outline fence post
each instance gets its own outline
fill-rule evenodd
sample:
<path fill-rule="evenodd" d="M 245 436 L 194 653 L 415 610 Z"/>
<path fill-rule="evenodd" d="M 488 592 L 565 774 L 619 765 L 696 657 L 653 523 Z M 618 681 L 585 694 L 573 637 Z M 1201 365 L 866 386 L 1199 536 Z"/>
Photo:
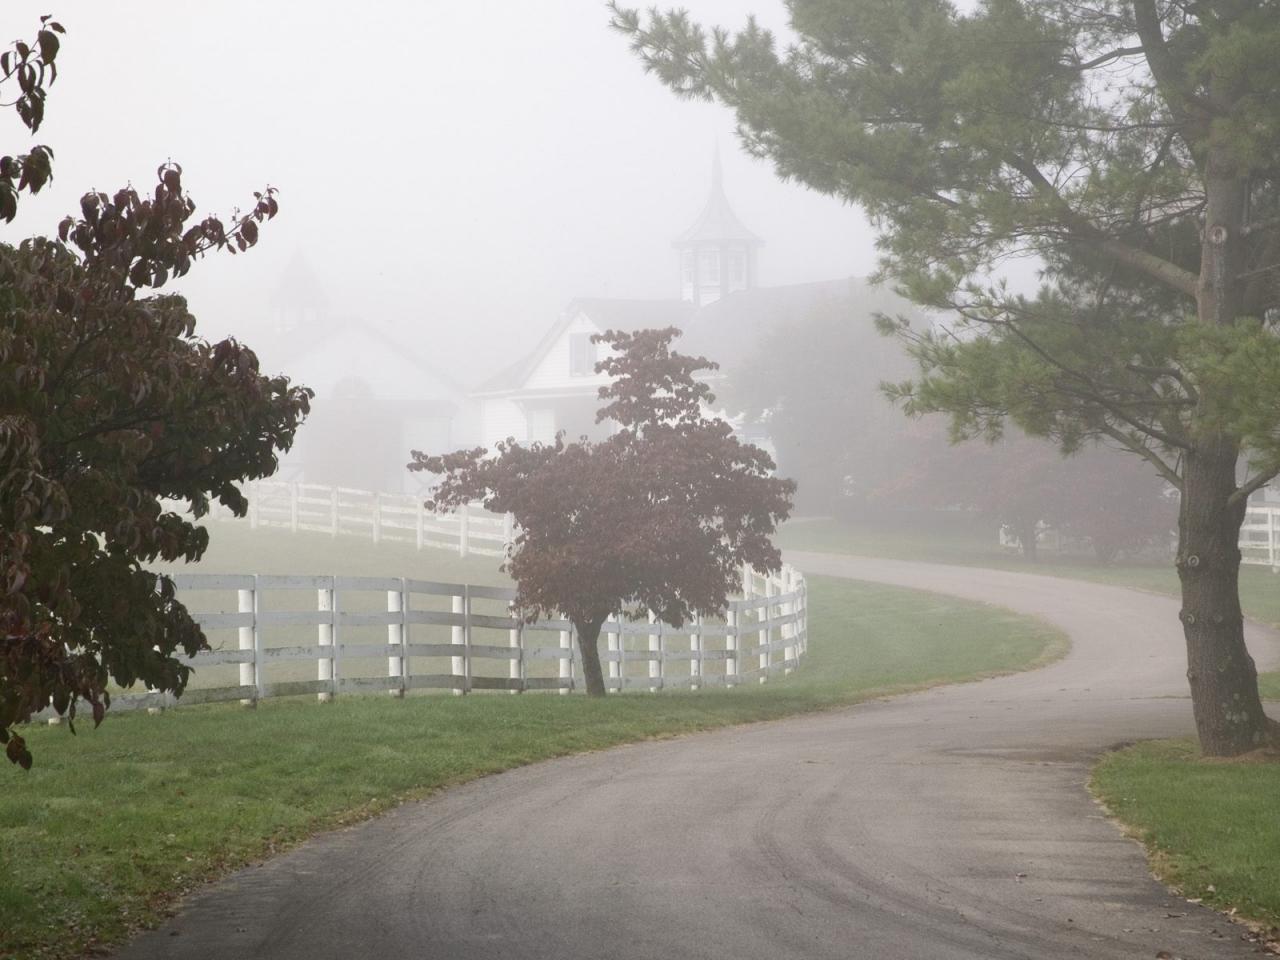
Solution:
<path fill-rule="evenodd" d="M 559 693 L 563 696 L 571 692 L 573 683 L 572 668 L 572 634 L 571 630 L 560 630 L 559 635 L 559 643 L 561 650 L 561 656 L 559 660 L 559 677 L 562 682 Z"/>
<path fill-rule="evenodd" d="M 768 622 L 772 619 L 772 605 L 767 602 L 773 595 L 773 583 L 766 574 L 764 578 L 764 596 L 766 603 L 763 607 L 755 607 L 758 621 L 762 625 L 758 632 L 758 642 L 760 647 L 759 660 L 760 677 L 758 682 L 763 683 L 767 682 L 771 661 L 771 652 L 769 648 L 771 640 L 771 629 Z"/>
<path fill-rule="evenodd" d="M 649 692 L 656 692 L 662 688 L 663 668 L 663 641 L 662 626 L 657 623 L 656 614 L 651 610 L 648 617 L 651 627 L 657 624 L 657 632 L 651 631 L 648 636 L 648 646 L 650 657 L 648 664 L 648 673 L 651 681 L 657 680 L 657 684 L 650 683 Z M 657 653 L 657 659 L 653 658 L 653 653 Z"/>
<path fill-rule="evenodd" d="M 238 646 L 241 651 L 251 651 L 254 655 L 254 662 L 242 662 L 239 666 L 239 686 L 253 688 L 253 696 L 248 699 L 241 699 L 240 703 L 244 706 L 251 707 L 256 706 L 258 691 L 257 666 L 258 652 L 256 607 L 257 579 L 256 574 L 253 578 L 253 586 L 249 589 L 238 590 L 238 613 L 249 614 L 250 624 L 238 627 Z"/>
<path fill-rule="evenodd" d="M 418 550 L 423 549 L 425 538 L 425 504 L 420 498 L 417 503 L 416 512 L 416 545 Z"/>
<path fill-rule="evenodd" d="M 619 692 L 625 692 L 627 683 L 626 656 L 626 638 L 625 627 L 626 621 L 621 613 L 618 615 L 619 683 Z"/>
<path fill-rule="evenodd" d="M 466 628 L 468 603 L 467 605 L 466 587 L 462 587 L 463 594 L 452 596 L 452 612 L 456 615 L 460 615 L 463 619 L 463 623 L 453 625 L 451 632 L 451 641 L 453 645 L 461 648 L 462 653 L 451 658 L 451 673 L 455 678 L 459 678 L 460 682 L 454 689 L 455 696 L 465 694 L 467 685 L 466 680 L 467 671 L 466 658 L 467 651 Z"/>
<path fill-rule="evenodd" d="M 693 629 L 689 635 L 690 653 L 689 667 L 690 671 L 690 690 L 697 690 L 701 688 L 702 665 L 702 640 L 701 633 L 702 617 L 696 614 L 692 622 Z"/>
<path fill-rule="evenodd" d="M 330 507 L 331 535 L 335 537 L 338 535 L 339 529 L 338 491 L 336 487 L 330 488 Z"/>
<path fill-rule="evenodd" d="M 459 508 L 459 555 L 462 557 L 467 557 L 469 553 L 469 506 L 465 504 Z"/>
<path fill-rule="evenodd" d="M 517 651 L 517 655 L 511 659 L 509 670 L 509 678 L 518 682 L 515 689 L 510 692 L 515 693 L 522 693 L 525 688 L 525 662 L 522 624 L 509 631 L 509 644 L 511 648 Z"/>
<path fill-rule="evenodd" d="M 798 598 L 800 617 L 797 626 L 799 634 L 799 656 L 804 657 L 807 653 L 808 644 L 807 621 L 807 581 L 802 579 L 799 585 L 799 594 Z"/>
<path fill-rule="evenodd" d="M 324 656 L 326 651 L 320 650 L 322 655 L 318 660 L 317 680 L 327 683 L 331 689 L 317 693 L 318 702 L 331 702 L 336 689 L 333 654 L 334 634 L 336 618 L 334 598 L 333 578 L 329 578 L 330 587 L 317 589 L 317 608 L 319 612 L 328 614 L 327 618 L 322 618 L 317 628 L 317 640 L 320 647 L 330 647 L 329 656 Z"/>
<path fill-rule="evenodd" d="M 387 641 L 389 646 L 399 646 L 399 652 L 388 651 L 388 677 L 399 682 L 389 690 L 392 696 L 401 697 L 405 695 L 404 665 L 405 661 L 404 650 L 404 627 L 405 623 L 404 608 L 404 582 L 402 578 L 400 589 L 386 591 L 387 612 L 391 614 L 399 614 L 398 622 L 387 624 Z"/>
<path fill-rule="evenodd" d="M 795 615 L 797 611 L 795 596 L 796 585 L 794 571 L 788 567 L 784 567 L 781 572 L 783 593 L 790 598 L 780 606 L 780 613 L 784 618 Z M 783 624 L 780 629 L 781 636 L 784 641 L 783 657 L 784 661 L 784 675 L 792 673 L 797 660 L 794 642 L 796 630 L 796 625 L 794 621 L 789 624 Z"/>
<path fill-rule="evenodd" d="M 728 655 L 725 661 L 725 684 L 730 687 L 736 686 L 738 678 L 738 663 L 737 654 L 739 646 L 739 638 L 738 627 L 739 613 L 733 606 L 733 601 L 730 601 L 730 606 L 726 613 L 726 651 Z"/>
<path fill-rule="evenodd" d="M 297 480 L 290 484 L 290 522 L 291 532 L 297 533 L 299 525 L 299 492 Z"/>
<path fill-rule="evenodd" d="M 606 688 L 607 691 L 611 690 L 616 682 L 619 693 L 623 689 L 620 680 L 620 663 L 621 615 L 613 622 L 618 626 L 616 631 L 606 631 L 606 642 L 607 650 L 611 655 L 608 662 L 608 675 L 609 683 Z M 607 628 L 610 621 L 606 621 Z"/>

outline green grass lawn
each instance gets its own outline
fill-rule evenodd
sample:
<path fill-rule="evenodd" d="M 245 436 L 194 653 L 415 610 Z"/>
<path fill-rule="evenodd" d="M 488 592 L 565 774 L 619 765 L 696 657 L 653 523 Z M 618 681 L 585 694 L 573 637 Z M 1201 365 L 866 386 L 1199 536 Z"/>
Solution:
<path fill-rule="evenodd" d="M 1095 769 L 1092 787 L 1113 814 L 1147 845 L 1156 874 L 1188 896 L 1222 909 L 1236 908 L 1240 914 L 1270 926 L 1280 925 L 1280 763 L 1230 763 L 1203 761 L 1194 742 L 1181 740 L 1144 743 L 1107 755 Z"/>
<path fill-rule="evenodd" d="M 33 726 L 26 731 L 37 761 L 29 775 L 9 768 L 0 798 L 0 957 L 74 957 L 90 946 L 121 941 L 134 927 L 156 921 L 178 895 L 235 867 L 269 855 L 315 832 L 376 813 L 406 798 L 420 797 L 449 784 L 558 755 L 850 704 L 873 696 L 1029 667 L 1065 651 L 1065 637 L 1045 624 L 996 608 L 914 591 L 811 577 L 810 655 L 800 670 L 788 679 L 730 690 L 613 696 L 603 701 L 540 694 L 415 697 L 400 701 L 380 696 L 344 697 L 323 706 L 310 698 L 266 701 L 252 711 L 229 705 L 181 708 L 154 717 L 141 713 L 114 715 L 97 730 Z M 253 544 L 254 566 L 266 562 L 266 545 Z M 247 556 L 232 556 L 232 568 L 248 569 Z M 292 553 L 279 547 L 293 573 Z M 326 557 L 315 553 L 315 571 Z"/>
<path fill-rule="evenodd" d="M 417 550 L 413 544 L 385 540 L 380 543 L 354 536 L 332 537 L 327 534 L 303 531 L 296 533 L 276 529 L 251 531 L 247 522 L 242 520 L 209 523 L 210 545 L 199 564 L 157 565 L 157 569 L 175 573 L 234 573 L 320 575 L 338 574 L 377 577 L 399 577 L 447 582 L 495 585 L 505 585 L 511 582 L 499 571 L 500 559 L 473 555 L 463 559 L 451 551 L 436 549 Z"/>

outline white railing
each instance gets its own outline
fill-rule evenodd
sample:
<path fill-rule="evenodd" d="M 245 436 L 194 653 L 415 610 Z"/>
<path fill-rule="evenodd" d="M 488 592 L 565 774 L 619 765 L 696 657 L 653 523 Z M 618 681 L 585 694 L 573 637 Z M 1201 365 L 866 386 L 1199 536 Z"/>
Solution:
<path fill-rule="evenodd" d="M 1241 551 L 1243 564 L 1269 565 L 1273 571 L 1280 572 L 1280 507 L 1255 505 L 1250 504 L 1240 531 L 1239 547 Z"/>
<path fill-rule="evenodd" d="M 511 616 L 514 589 L 386 578 L 192 574 L 175 576 L 180 597 L 207 634 L 212 648 L 184 661 L 197 669 L 181 704 L 239 700 L 247 705 L 271 696 L 316 695 L 325 700 L 342 693 L 383 691 L 400 697 L 413 690 L 573 691 L 583 685 L 575 631 L 567 620 L 549 620 L 526 624 Z M 653 621 L 609 620 L 601 631 L 601 658 L 607 690 L 730 687 L 790 673 L 807 653 L 807 590 L 802 574 L 789 566 L 767 577 L 745 568 L 743 596 L 730 601 L 723 620 L 696 620 L 679 628 Z M 125 693 L 112 697 L 112 709 L 174 706 L 174 697 L 159 693 Z"/>
<path fill-rule="evenodd" d="M 475 506 L 465 507 L 452 514 L 435 514 L 426 510 L 423 497 L 409 494 L 395 494 L 284 481 L 258 481 L 245 486 L 244 493 L 249 502 L 248 522 L 253 529 L 261 527 L 360 536 L 377 543 L 384 540 L 413 543 L 419 548 L 455 548 L 460 555 L 504 556 L 514 532 L 511 518 L 491 514 Z M 215 519 L 234 519 L 229 510 L 217 505 L 212 513 Z"/>

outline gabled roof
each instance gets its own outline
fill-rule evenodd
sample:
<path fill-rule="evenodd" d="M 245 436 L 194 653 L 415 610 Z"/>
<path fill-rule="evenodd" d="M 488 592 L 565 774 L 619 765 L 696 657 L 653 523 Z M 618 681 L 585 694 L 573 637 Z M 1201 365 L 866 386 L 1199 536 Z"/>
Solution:
<path fill-rule="evenodd" d="M 478 386 L 474 392 L 479 395 L 498 393 L 519 389 L 533 373 L 565 332 L 581 316 L 585 316 L 602 331 L 613 329 L 629 332 L 647 328 L 674 326 L 683 328 L 696 311 L 692 303 L 680 300 L 654 300 L 583 298 L 572 301 L 538 343 L 526 356 Z"/>
<path fill-rule="evenodd" d="M 271 295 L 271 301 L 275 306 L 300 309 L 310 308 L 322 313 L 329 309 L 329 302 L 321 283 L 305 254 L 298 247 L 293 254 L 279 276 L 276 286 Z"/>
<path fill-rule="evenodd" d="M 761 239 L 747 228 L 739 219 L 730 206 L 724 191 L 720 157 L 718 147 L 714 155 L 711 191 L 702 211 L 695 223 L 672 242 L 675 247 L 682 247 L 730 241 L 758 245 L 762 244 Z"/>
<path fill-rule="evenodd" d="M 419 381 L 412 386 L 420 389 L 426 380 L 439 385 L 448 394 L 459 397 L 465 396 L 466 390 L 453 376 L 439 368 L 413 347 L 379 326 L 356 320 L 334 324 L 324 335 L 308 342 L 304 349 L 291 354 L 288 363 L 294 369 L 305 370 L 314 359 L 339 348 L 347 359 L 353 374 L 365 373 L 363 362 L 375 354 L 380 358 L 379 362 L 398 363 L 406 370 L 417 371 Z M 385 388 L 384 378 L 375 378 Z"/>

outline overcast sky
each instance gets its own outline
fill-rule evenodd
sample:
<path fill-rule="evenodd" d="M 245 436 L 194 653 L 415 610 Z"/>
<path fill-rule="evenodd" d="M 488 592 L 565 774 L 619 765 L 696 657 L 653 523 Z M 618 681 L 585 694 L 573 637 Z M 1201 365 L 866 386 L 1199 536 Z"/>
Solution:
<path fill-rule="evenodd" d="M 56 151 L 55 180 L 49 194 L 28 202 L 7 239 L 50 230 L 87 188 L 150 187 L 157 164 L 170 158 L 184 165 L 186 184 L 202 209 L 226 213 L 266 183 L 279 187 L 282 212 L 249 257 L 207 259 L 182 284 L 208 338 L 233 334 L 252 344 L 267 325 L 280 270 L 299 252 L 312 263 L 336 312 L 393 326 L 467 380 L 516 358 L 575 296 L 656 297 L 678 295 L 673 238 L 697 216 L 708 188 L 713 145 L 720 143 L 729 195 L 742 220 L 763 238 L 761 281 L 778 284 L 866 274 L 875 266 L 872 238 L 861 212 L 776 179 L 768 165 L 742 155 L 724 108 L 678 100 L 642 70 L 623 37 L 610 30 L 603 0 L 445 0 L 337 2 L 229 0 L 202 4 L 146 0 L 5 0 L 4 25 L 10 38 L 32 36 L 39 13 L 53 12 L 68 29 L 40 141 Z M 700 21 L 737 26 L 753 8 L 767 26 L 786 30 L 781 0 L 685 0 Z M 31 142 L 11 111 L 4 116 L 7 153 Z"/>

